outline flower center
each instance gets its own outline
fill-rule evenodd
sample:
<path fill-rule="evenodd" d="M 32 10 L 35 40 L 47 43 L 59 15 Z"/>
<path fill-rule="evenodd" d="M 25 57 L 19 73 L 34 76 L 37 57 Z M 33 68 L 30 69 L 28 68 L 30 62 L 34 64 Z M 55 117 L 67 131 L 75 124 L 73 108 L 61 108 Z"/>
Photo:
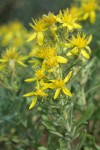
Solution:
<path fill-rule="evenodd" d="M 41 70 L 37 70 L 36 69 L 35 74 L 38 78 L 43 79 L 45 76 L 42 72 Z"/>
<path fill-rule="evenodd" d="M 96 9 L 96 4 L 93 2 L 89 2 L 83 6 L 84 10 L 87 12 L 88 12 L 92 11 Z"/>
<path fill-rule="evenodd" d="M 58 82 L 57 79 L 54 83 L 56 87 L 61 88 L 64 86 L 64 82 L 61 78 Z"/>

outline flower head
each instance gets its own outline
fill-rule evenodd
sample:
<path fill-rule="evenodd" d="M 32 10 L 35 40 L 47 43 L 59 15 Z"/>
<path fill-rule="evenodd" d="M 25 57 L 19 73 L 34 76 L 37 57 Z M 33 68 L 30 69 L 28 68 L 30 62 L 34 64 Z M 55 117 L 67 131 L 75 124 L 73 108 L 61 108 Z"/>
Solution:
<path fill-rule="evenodd" d="M 3 51 L 2 56 L 1 60 L 0 58 L 0 64 L 1 62 L 0 67 L 3 68 L 7 66 L 7 65 L 12 69 L 14 69 L 16 63 L 24 67 L 28 66 L 27 65 L 23 63 L 27 58 L 27 56 L 24 56 L 19 53 L 21 52 L 19 52 L 14 48 L 10 48 L 5 51 Z"/>
<path fill-rule="evenodd" d="M 82 2 L 82 8 L 81 8 L 83 11 L 83 20 L 85 20 L 89 18 L 90 18 L 90 22 L 93 24 L 95 21 L 96 16 L 96 12 L 95 11 L 99 9 L 99 6 L 97 0 L 93 0 L 89 1 L 91 0 L 87 0 L 84 2 Z"/>
<path fill-rule="evenodd" d="M 76 6 L 72 5 L 70 9 L 70 11 L 71 15 L 75 17 L 75 19 L 76 17 L 79 22 L 81 20 L 82 10 L 82 9 Z"/>
<path fill-rule="evenodd" d="M 30 25 L 34 30 L 35 31 L 28 40 L 29 41 L 31 41 L 35 39 L 36 38 L 39 45 L 42 45 L 43 43 L 44 38 L 44 34 L 43 34 L 45 30 L 46 32 L 47 27 L 46 29 L 46 25 L 43 20 L 44 19 L 40 19 L 37 21 L 33 20 L 34 24 L 34 26 L 31 22 Z"/>
<path fill-rule="evenodd" d="M 72 39 L 68 41 L 70 41 L 70 43 L 67 43 L 66 46 L 68 46 L 73 49 L 67 54 L 67 56 L 80 54 L 81 53 L 85 58 L 89 59 L 90 58 L 91 50 L 89 46 L 88 46 L 90 43 L 92 39 L 92 35 L 91 35 L 87 38 L 86 39 L 86 34 L 83 33 L 83 34 L 78 33 L 77 36 L 72 36 Z M 89 53 L 86 52 L 87 50 L 88 52 Z"/>
<path fill-rule="evenodd" d="M 47 56 L 44 61 L 48 68 L 49 66 L 50 68 L 59 66 L 60 63 L 63 64 L 67 63 L 68 60 L 65 58 L 61 56 L 54 55 L 52 56 Z"/>
<path fill-rule="evenodd" d="M 33 108 L 37 101 L 39 97 L 44 97 L 48 95 L 42 90 L 42 87 L 41 89 L 38 81 L 37 82 L 36 91 L 30 92 L 24 95 L 23 96 L 23 97 L 34 96 L 34 100 L 33 98 L 31 105 L 30 104 L 29 109 Z"/>
<path fill-rule="evenodd" d="M 57 17 L 58 17 L 58 22 L 60 22 L 61 23 L 63 27 L 67 27 L 69 30 L 78 29 L 76 28 L 81 28 L 82 26 L 77 23 L 77 19 L 74 15 L 70 13 L 68 9 L 64 10 L 63 14 L 62 11 L 60 11 Z"/>
<path fill-rule="evenodd" d="M 34 48 L 30 54 L 31 57 L 34 57 L 44 59 L 49 56 L 53 57 L 52 56 L 56 53 L 56 51 L 55 47 L 51 46 L 53 47 L 49 46 L 46 46 L 42 47 L 39 48 L 39 47 Z"/>
<path fill-rule="evenodd" d="M 39 82 L 39 80 L 42 81 L 43 81 L 43 80 L 45 77 L 45 72 L 44 74 L 45 70 L 45 65 L 43 64 L 41 69 L 39 69 L 35 70 L 35 77 L 33 78 L 26 79 L 25 82 L 33 82 L 38 80 Z"/>
<path fill-rule="evenodd" d="M 66 76 L 64 80 L 60 79 L 55 80 L 51 80 L 50 79 L 51 83 L 44 83 L 43 89 L 48 89 L 48 88 L 52 89 L 56 89 L 55 96 L 54 94 L 54 99 L 56 99 L 60 93 L 60 91 L 63 91 L 64 94 L 68 96 L 72 96 L 71 92 L 66 88 L 66 84 L 69 80 L 72 74 L 72 72 L 71 70 L 67 76 Z"/>
<path fill-rule="evenodd" d="M 49 15 L 44 15 L 43 18 L 44 22 L 49 26 L 50 26 L 54 25 L 57 21 L 57 17 L 52 13 L 47 14 Z"/>

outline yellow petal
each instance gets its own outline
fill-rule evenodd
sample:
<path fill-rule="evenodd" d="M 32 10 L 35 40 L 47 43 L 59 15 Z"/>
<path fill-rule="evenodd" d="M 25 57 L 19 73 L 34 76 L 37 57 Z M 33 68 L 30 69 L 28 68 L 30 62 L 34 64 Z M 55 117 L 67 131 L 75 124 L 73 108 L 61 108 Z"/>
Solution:
<path fill-rule="evenodd" d="M 37 97 L 35 97 L 32 102 L 30 106 L 29 105 L 29 109 L 33 108 L 35 105 L 37 101 Z"/>
<path fill-rule="evenodd" d="M 19 60 L 23 61 L 24 60 L 28 59 L 30 57 L 28 56 L 19 56 Z"/>
<path fill-rule="evenodd" d="M 69 24 L 66 24 L 67 28 L 70 30 L 74 29 L 73 28 L 73 26 Z"/>
<path fill-rule="evenodd" d="M 38 32 L 37 37 L 37 41 L 39 45 L 42 45 L 43 43 L 44 37 L 42 32 Z"/>
<path fill-rule="evenodd" d="M 43 83 L 42 91 L 43 90 L 45 90 L 49 88 L 52 89 L 56 88 L 55 87 L 53 83 Z"/>
<path fill-rule="evenodd" d="M 36 82 L 36 89 L 39 89 L 40 88 L 40 84 L 38 80 Z"/>
<path fill-rule="evenodd" d="M 0 70 L 4 69 L 6 66 L 5 64 L 0 64 Z"/>
<path fill-rule="evenodd" d="M 79 48 L 75 47 L 70 51 L 73 55 L 77 55 L 78 53 L 78 49 Z"/>
<path fill-rule="evenodd" d="M 57 89 L 55 93 L 54 98 L 55 100 L 57 98 L 59 94 L 61 89 L 59 89 L 61 88 Z"/>
<path fill-rule="evenodd" d="M 33 33 L 29 39 L 27 40 L 28 42 L 31 41 L 36 38 L 37 33 L 35 33 L 37 32 Z"/>
<path fill-rule="evenodd" d="M 72 56 L 72 54 L 73 53 L 69 52 L 65 55 L 68 56 Z"/>
<path fill-rule="evenodd" d="M 68 60 L 65 58 L 61 56 L 57 56 L 57 62 L 60 63 L 67 63 Z"/>
<path fill-rule="evenodd" d="M 68 75 L 65 77 L 64 82 L 64 83 L 68 82 L 72 74 L 72 71 L 70 71 Z"/>
<path fill-rule="evenodd" d="M 72 44 L 70 43 L 65 43 L 65 47 L 67 48 L 71 48 Z"/>
<path fill-rule="evenodd" d="M 91 44 L 90 43 L 92 39 L 92 35 L 91 34 L 87 40 L 87 44 Z"/>
<path fill-rule="evenodd" d="M 52 68 L 47 71 L 49 72 L 53 72 L 54 70 L 54 68 Z"/>
<path fill-rule="evenodd" d="M 17 63 L 24 67 L 27 67 L 27 65 L 20 61 L 17 61 Z"/>
<path fill-rule="evenodd" d="M 79 29 L 83 27 L 82 26 L 76 23 L 73 24 L 74 28 L 78 29 L 79 27 Z"/>
<path fill-rule="evenodd" d="M 91 50 L 89 46 L 84 47 L 88 50 L 89 54 L 91 54 Z"/>
<path fill-rule="evenodd" d="M 65 94 L 68 96 L 72 96 L 71 92 L 66 88 L 63 88 L 64 95 Z"/>
<path fill-rule="evenodd" d="M 95 22 L 96 14 L 93 10 L 90 14 L 90 21 L 93 25 Z"/>
<path fill-rule="evenodd" d="M 23 97 L 33 96 L 35 93 L 36 92 L 30 92 L 28 93 L 23 95 Z"/>
<path fill-rule="evenodd" d="M 81 50 L 81 53 L 85 58 L 90 59 L 90 57 L 88 53 L 84 50 Z"/>
<path fill-rule="evenodd" d="M 23 81 L 28 82 L 32 82 L 38 79 L 36 78 L 30 78 Z"/>
<path fill-rule="evenodd" d="M 83 15 L 83 20 L 85 20 L 89 17 L 89 13 L 85 13 L 84 17 Z"/>
<path fill-rule="evenodd" d="M 4 59 L 0 59 L 0 62 L 4 63 L 8 61 Z"/>

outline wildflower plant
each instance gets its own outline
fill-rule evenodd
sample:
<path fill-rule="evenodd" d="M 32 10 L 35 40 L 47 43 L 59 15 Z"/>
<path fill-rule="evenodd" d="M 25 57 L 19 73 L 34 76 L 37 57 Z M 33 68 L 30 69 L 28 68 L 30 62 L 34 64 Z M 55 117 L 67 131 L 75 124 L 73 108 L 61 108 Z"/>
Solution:
<path fill-rule="evenodd" d="M 78 130 L 81 130 L 79 126 L 85 121 L 89 119 L 92 114 L 94 110 L 94 106 L 91 104 L 88 106 L 84 115 L 84 116 L 79 119 L 74 119 L 73 112 L 73 108 L 76 102 L 75 98 L 76 89 L 72 90 L 74 87 L 74 81 L 76 84 L 76 78 L 81 70 L 88 62 L 91 57 L 91 52 L 90 43 L 92 39 L 92 35 L 86 35 L 86 33 L 83 33 L 82 28 L 77 17 L 78 16 L 74 16 L 72 10 L 67 9 L 58 13 L 60 14 L 55 15 L 51 13 L 44 15 L 35 22 L 34 20 L 34 25 L 30 24 L 34 31 L 30 37 L 29 36 L 28 42 L 33 42 L 33 48 L 30 54 L 30 60 L 29 62 L 33 63 L 33 70 L 34 74 L 24 81 L 29 83 L 34 84 L 34 90 L 32 90 L 28 93 L 24 94 L 23 97 L 32 97 L 32 100 L 29 109 L 35 109 L 35 107 L 43 107 L 39 111 L 43 114 L 42 118 L 42 122 L 49 132 L 53 134 L 57 141 L 54 143 L 60 143 L 57 149 L 62 150 L 66 149 L 70 150 L 74 148 L 77 150 L 81 147 L 82 143 L 75 144 L 71 144 L 76 139 L 81 137 L 83 143 L 83 139 L 86 139 L 87 135 L 85 128 L 83 129 L 82 133 L 79 133 Z M 50 149 L 54 149 L 53 144 L 52 144 Z M 47 110 L 44 113 L 43 110 Z M 88 116 L 87 113 L 91 113 Z M 39 149 L 44 148 L 43 146 Z M 35 28 L 38 27 L 38 29 Z"/>
<path fill-rule="evenodd" d="M 98 74 L 99 62 L 99 53 L 100 43 L 97 39 L 98 34 L 93 30 L 93 32 L 91 29 L 96 20 L 96 12 L 100 9 L 98 0 L 81 0 L 74 3 L 76 4 L 71 6 L 71 7 L 64 10 L 60 10 L 56 15 L 50 12 L 37 19 L 32 19 L 32 23 L 30 23 L 31 31 L 27 31 L 23 25 L 18 22 L 10 23 L 7 25 L 2 25 L 0 29 L 0 42 L 1 46 L 0 63 L 0 93 L 1 99 L 0 106 L 0 126 L 3 127 L 3 131 L 0 131 L 0 141 L 4 147 L 2 148 L 9 150 L 17 149 L 20 150 L 28 149 L 47 150 L 99 150 L 97 132 L 99 133 L 98 129 L 99 123 L 98 124 L 99 112 L 99 95 L 96 90 L 100 87 Z M 96 57 L 93 57 L 94 53 Z M 7 143 L 4 146 L 3 143 Z M 94 42 L 91 46 L 92 41 Z M 6 123 L 6 127 L 4 127 Z"/>

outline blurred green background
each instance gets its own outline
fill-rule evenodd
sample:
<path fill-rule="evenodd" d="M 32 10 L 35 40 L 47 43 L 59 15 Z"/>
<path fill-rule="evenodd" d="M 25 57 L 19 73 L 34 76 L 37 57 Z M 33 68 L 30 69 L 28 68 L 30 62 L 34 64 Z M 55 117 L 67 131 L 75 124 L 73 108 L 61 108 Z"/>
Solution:
<path fill-rule="evenodd" d="M 70 2 L 71 4 L 72 0 L 0 0 L 0 24 L 7 23 L 8 21 L 19 20 L 24 23 L 25 26 L 28 27 L 28 23 L 32 20 L 30 19 L 33 18 L 41 17 L 41 14 L 44 14 L 50 12 L 48 11 L 56 13 L 60 10 L 58 9 L 63 9 L 70 5 Z"/>

